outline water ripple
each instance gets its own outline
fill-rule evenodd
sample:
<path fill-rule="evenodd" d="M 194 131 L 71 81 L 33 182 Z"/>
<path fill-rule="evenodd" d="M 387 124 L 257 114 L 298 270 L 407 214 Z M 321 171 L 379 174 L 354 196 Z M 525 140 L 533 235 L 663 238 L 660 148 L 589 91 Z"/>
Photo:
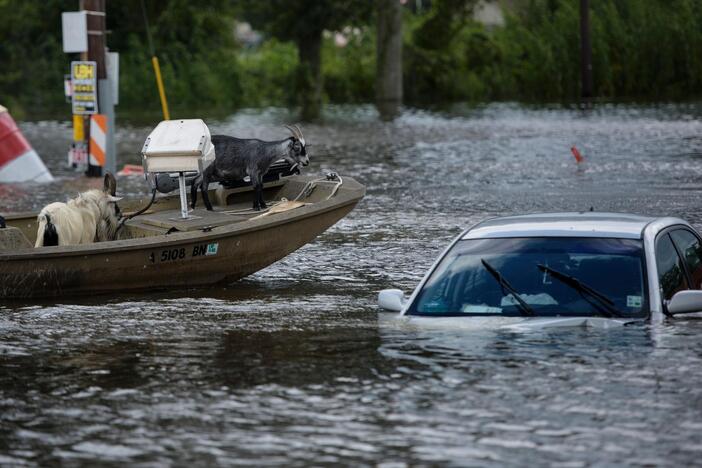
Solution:
<path fill-rule="evenodd" d="M 590 113 L 553 107 L 539 108 L 501 104 L 436 111 L 407 109 L 396 122 L 379 123 L 371 106 L 331 106 L 324 122 L 304 126 L 314 170 L 333 169 L 366 183 L 369 192 L 358 208 L 311 244 L 243 281 L 223 287 L 61 300 L 55 303 L 0 303 L 0 464 L 10 466 L 124 464 L 148 465 L 377 465 L 388 467 L 423 465 L 498 466 L 546 465 L 567 467 L 629 465 L 679 466 L 697 463 L 702 448 L 695 434 L 702 428 L 701 321 L 691 317 L 658 327 L 633 327 L 605 332 L 586 330 L 525 333 L 500 332 L 493 321 L 473 321 L 457 328 L 411 326 L 375 309 L 375 293 L 386 286 L 411 290 L 447 242 L 469 225 L 491 216 L 526 212 L 595 209 L 681 216 L 702 227 L 702 146 L 702 108 L 698 105 L 602 106 Z M 70 137 L 68 122 L 21 122 L 21 128 L 58 178 L 44 187 L 30 184 L 0 186 L 0 211 L 31 210 L 101 182 L 80 178 L 63 166 Z M 277 139 L 293 116 L 285 109 L 249 110 L 209 123 L 213 132 Z M 120 163 L 134 163 L 149 128 L 124 122 L 117 134 Z M 141 178 L 123 177 L 117 181 L 121 195 L 138 195 L 146 192 Z M 576 166 L 569 147 L 577 145 L 587 160 Z"/>

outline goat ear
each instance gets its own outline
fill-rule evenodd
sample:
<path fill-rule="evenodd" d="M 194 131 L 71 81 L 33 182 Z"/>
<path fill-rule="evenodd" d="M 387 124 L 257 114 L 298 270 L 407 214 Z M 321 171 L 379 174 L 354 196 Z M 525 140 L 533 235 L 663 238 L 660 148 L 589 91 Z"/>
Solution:
<path fill-rule="evenodd" d="M 115 196 L 116 192 L 116 181 L 113 175 L 109 172 L 108 171 L 105 175 L 104 180 L 104 184 L 103 191 L 113 196 Z"/>
<path fill-rule="evenodd" d="M 123 199 L 123 197 L 117 197 L 110 195 L 108 198 L 109 201 L 112 202 L 117 202 Z"/>

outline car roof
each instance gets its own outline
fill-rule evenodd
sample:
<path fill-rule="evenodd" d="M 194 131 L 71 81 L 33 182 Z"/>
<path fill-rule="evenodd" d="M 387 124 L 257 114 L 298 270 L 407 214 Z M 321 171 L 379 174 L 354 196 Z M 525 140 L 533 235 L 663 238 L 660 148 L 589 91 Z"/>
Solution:
<path fill-rule="evenodd" d="M 641 239 L 645 227 L 650 223 L 661 218 L 650 217 L 632 214 L 589 212 L 572 212 L 570 213 L 544 213 L 493 218 L 479 223 L 466 232 L 462 239 L 500 238 L 517 237 L 591 237 L 614 238 Z M 668 220 L 671 218 L 662 218 Z"/>

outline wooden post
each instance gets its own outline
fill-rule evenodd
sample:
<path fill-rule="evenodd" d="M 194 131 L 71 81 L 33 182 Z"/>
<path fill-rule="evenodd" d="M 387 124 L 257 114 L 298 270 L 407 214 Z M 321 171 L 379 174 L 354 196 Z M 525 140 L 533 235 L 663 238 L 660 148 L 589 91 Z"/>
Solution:
<path fill-rule="evenodd" d="M 100 96 L 101 87 L 106 86 L 107 75 L 105 49 L 106 45 L 105 38 L 106 21 L 105 14 L 105 0 L 80 0 L 80 9 L 86 11 L 87 17 L 88 52 L 81 54 L 83 60 L 96 61 L 97 75 L 98 96 Z M 89 161 L 87 166 L 86 175 L 92 177 L 98 177 L 102 176 L 102 167 L 93 165 Z M 84 126 L 86 135 L 86 147 L 89 147 L 90 136 L 89 133 L 90 125 L 89 116 L 85 116 Z M 112 105 L 98 98 L 98 111 L 101 113 L 107 113 L 103 106 Z M 115 122 L 107 122 L 108 127 L 112 128 Z"/>
<path fill-rule="evenodd" d="M 376 87 L 376 106 L 384 120 L 390 120 L 397 116 L 403 99 L 402 74 L 402 9 L 400 0 L 377 0 L 377 10 Z"/>
<path fill-rule="evenodd" d="M 589 0 L 580 0 L 580 28 L 581 48 L 580 52 L 581 86 L 581 96 L 582 102 L 586 107 L 590 107 L 593 94 L 592 61 L 592 51 L 590 33 L 589 8 Z"/>
<path fill-rule="evenodd" d="M 97 65 L 97 79 L 106 79 L 107 75 L 106 69 L 105 48 L 105 31 L 106 27 L 105 8 L 105 0 L 81 0 L 81 9 L 86 11 L 87 15 L 88 45 L 87 60 L 95 61 Z"/>

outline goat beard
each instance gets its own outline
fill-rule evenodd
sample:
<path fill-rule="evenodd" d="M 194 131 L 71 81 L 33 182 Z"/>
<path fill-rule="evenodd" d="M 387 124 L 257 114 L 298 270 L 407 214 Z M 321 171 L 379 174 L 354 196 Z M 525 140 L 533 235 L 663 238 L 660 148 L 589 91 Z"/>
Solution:
<path fill-rule="evenodd" d="M 106 241 L 115 240 L 117 232 L 118 222 L 111 217 L 107 217 L 100 220 L 97 231 L 97 239 L 99 242 Z"/>
<path fill-rule="evenodd" d="M 101 218 L 98 223 L 97 228 L 96 237 L 99 242 L 115 240 L 116 238 L 120 219 L 116 214 L 111 212 L 112 208 L 108 205 L 100 208 Z"/>
<path fill-rule="evenodd" d="M 97 210 L 98 218 L 96 221 L 96 234 L 95 239 L 99 242 L 115 240 L 119 223 L 119 220 L 110 202 L 113 201 L 111 196 L 102 191 L 93 190 L 80 194 L 77 200 L 77 204 L 81 204 L 85 206 L 93 204 Z"/>

